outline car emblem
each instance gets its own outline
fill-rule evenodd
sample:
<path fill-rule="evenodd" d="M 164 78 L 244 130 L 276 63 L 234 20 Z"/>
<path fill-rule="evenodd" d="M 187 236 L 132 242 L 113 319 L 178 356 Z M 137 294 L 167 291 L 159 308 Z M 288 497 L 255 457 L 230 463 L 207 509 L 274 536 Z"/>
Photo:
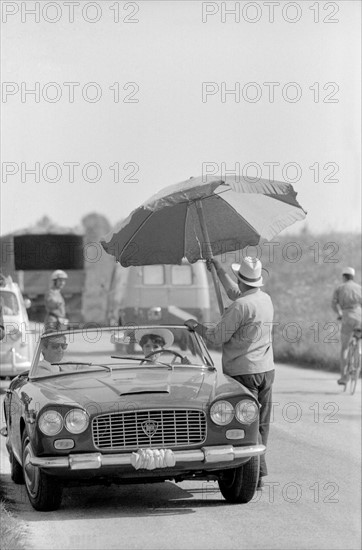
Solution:
<path fill-rule="evenodd" d="M 148 421 L 144 421 L 141 425 L 143 431 L 148 437 L 152 437 L 156 432 L 158 428 L 158 422 L 151 420 L 146 420 Z"/>

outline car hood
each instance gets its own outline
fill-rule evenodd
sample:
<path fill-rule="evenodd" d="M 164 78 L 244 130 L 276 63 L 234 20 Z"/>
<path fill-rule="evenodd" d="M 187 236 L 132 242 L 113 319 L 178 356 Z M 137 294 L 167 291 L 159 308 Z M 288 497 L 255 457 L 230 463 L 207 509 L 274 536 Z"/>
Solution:
<path fill-rule="evenodd" d="M 114 370 L 112 373 L 107 372 L 83 373 L 60 376 L 37 381 L 38 389 L 47 402 L 62 404 L 77 404 L 87 409 L 91 404 L 96 406 L 98 412 L 113 409 L 116 402 L 120 408 L 127 407 L 131 402 L 134 406 L 173 405 L 201 406 L 212 401 L 217 395 L 233 393 L 241 394 L 240 384 L 214 369 L 191 367 L 184 366 L 180 368 L 169 369 L 164 367 L 136 368 Z"/>

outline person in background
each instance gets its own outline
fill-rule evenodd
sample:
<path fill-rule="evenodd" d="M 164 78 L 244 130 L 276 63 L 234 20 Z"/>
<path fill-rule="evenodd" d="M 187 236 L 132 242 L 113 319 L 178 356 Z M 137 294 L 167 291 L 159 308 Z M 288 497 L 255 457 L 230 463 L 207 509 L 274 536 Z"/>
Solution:
<path fill-rule="evenodd" d="M 222 345 L 222 360 L 223 372 L 232 377 L 250 390 L 260 404 L 259 430 L 262 442 L 266 447 L 268 439 L 272 406 L 272 387 L 275 374 L 272 341 L 272 327 L 274 310 L 270 296 L 260 289 L 263 285 L 262 272 L 262 264 L 257 258 L 245 257 L 240 264 L 232 264 L 232 269 L 237 279 L 237 284 L 229 277 L 215 259 L 211 260 L 214 264 L 218 275 L 229 297 L 233 302 L 225 311 L 216 326 L 209 328 L 192 319 L 186 321 L 185 325 L 198 333 L 211 342 Z M 268 474 L 265 455 L 261 455 L 258 489 L 262 489 L 264 484 L 263 477 Z"/>
<path fill-rule="evenodd" d="M 341 323 L 341 340 L 340 363 L 340 377 L 337 381 L 338 384 L 345 385 L 348 381 L 348 377 L 345 373 L 347 365 L 348 345 L 355 329 L 361 329 L 361 321 L 362 301 L 361 286 L 354 281 L 355 273 L 355 269 L 351 267 L 345 267 L 342 271 L 342 283 L 335 289 L 332 300 L 332 308 L 337 314 L 337 318 Z"/>
<path fill-rule="evenodd" d="M 63 329 L 68 325 L 68 320 L 66 316 L 66 310 L 65 301 L 61 291 L 64 287 L 69 276 L 64 271 L 59 269 L 54 271 L 51 276 L 52 282 L 52 286 L 45 296 L 45 304 L 46 314 L 44 322 L 44 325 L 50 328 L 54 328 L 56 325 L 60 324 Z"/>

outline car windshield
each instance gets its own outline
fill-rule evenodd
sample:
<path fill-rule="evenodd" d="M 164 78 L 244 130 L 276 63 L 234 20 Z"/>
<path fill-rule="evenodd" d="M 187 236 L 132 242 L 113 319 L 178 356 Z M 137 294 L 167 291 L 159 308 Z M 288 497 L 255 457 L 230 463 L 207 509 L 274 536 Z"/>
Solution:
<path fill-rule="evenodd" d="M 134 327 L 85 328 L 81 330 L 71 330 L 49 333 L 41 337 L 31 371 L 29 376 L 34 377 L 61 375 L 78 371 L 111 370 L 118 368 L 156 367 L 185 366 L 211 366 L 212 362 L 202 339 L 185 327 L 138 326 Z"/>
<path fill-rule="evenodd" d="M 14 316 L 19 314 L 19 305 L 16 296 L 13 292 L 1 290 L 0 293 L 0 303 L 2 307 L 3 316 L 4 315 Z"/>

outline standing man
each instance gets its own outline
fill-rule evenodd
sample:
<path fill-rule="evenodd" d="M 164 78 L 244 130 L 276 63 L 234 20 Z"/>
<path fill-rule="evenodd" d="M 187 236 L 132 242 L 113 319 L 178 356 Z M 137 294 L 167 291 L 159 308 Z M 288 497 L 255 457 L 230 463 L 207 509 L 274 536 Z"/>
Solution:
<path fill-rule="evenodd" d="M 44 325 L 50 327 L 56 327 L 59 323 L 63 329 L 68 323 L 66 316 L 65 300 L 61 292 L 66 283 L 68 276 L 64 271 L 59 269 L 53 272 L 51 277 L 52 281 L 52 287 L 45 296 L 45 302 L 46 316 L 44 321 Z"/>
<path fill-rule="evenodd" d="M 248 388 L 261 404 L 259 424 L 259 430 L 263 444 L 267 446 L 272 405 L 272 385 L 274 381 L 274 364 L 272 343 L 273 305 L 270 297 L 259 288 L 263 286 L 261 261 L 256 258 L 245 257 L 240 264 L 232 264 L 232 269 L 237 278 L 237 284 L 226 274 L 218 262 L 213 259 L 218 275 L 229 297 L 234 301 L 225 311 L 218 323 L 212 328 L 208 328 L 198 323 L 193 319 L 187 320 L 184 324 L 212 342 L 222 344 L 222 364 L 224 373 L 230 376 Z M 261 455 L 258 489 L 262 488 L 264 484 L 262 478 L 268 474 L 264 455 Z"/>
<path fill-rule="evenodd" d="M 343 282 L 338 286 L 334 292 L 332 302 L 332 308 L 338 315 L 337 319 L 342 321 L 341 326 L 341 343 L 340 366 L 340 372 L 341 376 L 336 383 L 344 385 L 348 382 L 348 376 L 346 376 L 345 371 L 347 364 L 348 347 L 355 328 L 361 328 L 361 319 L 362 303 L 361 286 L 354 281 L 355 273 L 355 269 L 351 267 L 345 267 L 342 272 L 342 278 Z"/>

